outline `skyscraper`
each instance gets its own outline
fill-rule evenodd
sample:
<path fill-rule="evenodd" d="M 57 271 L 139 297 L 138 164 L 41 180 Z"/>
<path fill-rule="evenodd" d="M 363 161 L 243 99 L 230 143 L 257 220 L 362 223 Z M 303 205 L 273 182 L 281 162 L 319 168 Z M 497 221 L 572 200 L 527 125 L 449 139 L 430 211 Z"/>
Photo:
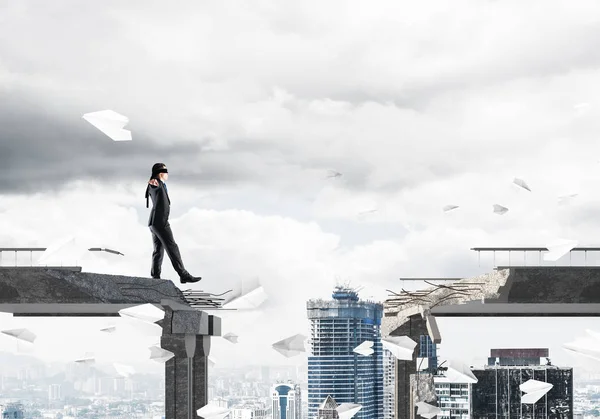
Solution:
<path fill-rule="evenodd" d="M 438 407 L 443 411 L 436 417 L 439 419 L 468 419 L 472 417 L 470 414 L 470 384 L 467 382 L 462 383 L 456 382 L 450 382 L 446 376 L 434 376 L 435 391 L 438 398 Z"/>
<path fill-rule="evenodd" d="M 383 401 L 383 419 L 395 419 L 395 377 L 396 357 L 388 350 L 383 347 L 383 375 L 384 379 L 383 388 L 384 392 Z"/>
<path fill-rule="evenodd" d="M 311 326 L 310 353 L 308 359 L 308 389 L 309 419 L 315 419 L 318 408 L 329 395 L 338 403 L 356 403 L 362 405 L 362 409 L 355 415 L 353 419 L 381 419 L 383 415 L 383 362 L 380 329 L 383 310 L 382 304 L 368 301 L 360 301 L 356 291 L 347 287 L 337 286 L 332 295 L 334 301 L 310 300 L 307 304 L 307 311 Z M 374 353 L 368 356 L 359 355 L 352 350 L 365 341 L 372 341 Z"/>
<path fill-rule="evenodd" d="M 492 349 L 487 366 L 483 369 L 472 369 L 473 374 L 478 378 L 478 383 L 472 385 L 472 416 L 483 419 L 500 417 L 513 418 L 569 418 L 573 416 L 573 369 L 554 366 L 549 361 L 543 366 L 539 359 L 548 357 L 548 349 Z M 519 386 L 531 379 L 549 383 L 554 386 L 534 404 L 521 403 L 522 392 Z"/>
<path fill-rule="evenodd" d="M 271 391 L 272 397 L 272 419 L 301 419 L 301 393 L 300 386 L 289 383 L 287 384 L 279 383 L 274 385 Z"/>

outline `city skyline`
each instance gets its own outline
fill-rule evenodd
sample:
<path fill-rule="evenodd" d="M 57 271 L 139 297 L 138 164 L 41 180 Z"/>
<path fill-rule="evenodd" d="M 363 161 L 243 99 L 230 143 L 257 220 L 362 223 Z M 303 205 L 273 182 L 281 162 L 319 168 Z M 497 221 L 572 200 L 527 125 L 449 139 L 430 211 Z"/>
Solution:
<path fill-rule="evenodd" d="M 152 246 L 143 194 L 153 163 L 166 162 L 170 173 L 171 224 L 187 270 L 204 278 L 190 288 L 220 293 L 258 277 L 269 299 L 259 310 L 249 313 L 222 312 L 224 333 L 236 333 L 239 343 L 212 338 L 212 352 L 219 365 L 238 366 L 250 364 L 297 365 L 307 361 L 305 355 L 287 359 L 271 349 L 272 343 L 308 330 L 304 304 L 311 298 L 327 298 L 338 277 L 356 286 L 371 285 L 380 302 L 389 290 L 401 289 L 400 277 L 470 277 L 493 270 L 491 261 L 468 250 L 476 246 L 542 246 L 559 237 L 597 246 L 598 187 L 600 183 L 599 68 L 596 44 L 600 4 L 582 0 L 576 9 L 563 0 L 524 4 L 515 0 L 434 2 L 423 5 L 383 1 L 367 6 L 360 2 L 262 2 L 258 4 L 181 1 L 177 8 L 154 2 L 108 0 L 97 5 L 61 0 L 46 4 L 25 0 L 0 4 L 0 170 L 0 247 L 47 247 L 69 234 L 126 255 L 94 254 L 79 262 L 89 272 L 149 277 Z M 585 363 L 561 346 L 597 329 L 593 318 L 454 319 L 438 319 L 442 340 L 439 357 L 460 358 L 467 364 L 483 365 L 488 347 L 549 346 L 555 364 L 573 366 Z M 112 337 L 99 331 L 113 320 L 16 318 L 1 315 L 3 329 L 26 327 L 39 335 L 31 351 L 46 362 L 77 359 L 88 351 L 109 363 L 133 364 L 146 372 L 164 368 L 146 358 L 157 337 L 125 332 Z M 109 108 L 129 117 L 132 142 L 114 142 L 81 118 L 84 114 Z M 0 350 L 18 352 L 14 339 L 0 334 Z M 168 259 L 164 260 L 163 277 L 179 282 Z M 525 179 L 532 191 L 513 185 L 513 178 Z M 493 213 L 494 203 L 510 209 L 503 216 Z M 600 265 L 599 254 L 588 254 L 587 264 Z M 536 263 L 538 255 L 530 255 L 526 264 Z M 410 283 L 406 289 L 421 288 L 424 284 Z M 29 254 L 17 261 L 29 265 Z M 444 213 L 447 204 L 460 207 Z M 579 254 L 572 262 L 584 263 Z"/>

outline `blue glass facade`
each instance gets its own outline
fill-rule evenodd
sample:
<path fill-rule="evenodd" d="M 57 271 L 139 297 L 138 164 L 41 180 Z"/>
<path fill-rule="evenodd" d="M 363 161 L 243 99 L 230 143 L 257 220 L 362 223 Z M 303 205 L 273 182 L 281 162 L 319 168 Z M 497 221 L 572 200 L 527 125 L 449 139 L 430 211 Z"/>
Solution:
<path fill-rule="evenodd" d="M 428 366 L 427 371 L 434 373 L 437 371 L 438 364 L 437 355 L 437 346 L 434 344 L 429 335 L 421 335 L 419 345 L 419 358 L 428 358 Z"/>
<path fill-rule="evenodd" d="M 277 386 L 276 391 L 279 395 L 279 418 L 282 419 L 287 419 L 287 404 L 288 400 L 287 396 L 289 392 L 291 388 L 292 387 L 283 385 L 278 387 Z"/>
<path fill-rule="evenodd" d="M 381 419 L 383 415 L 383 361 L 380 329 L 383 312 L 383 306 L 379 303 L 360 301 L 355 291 L 338 287 L 332 296 L 334 301 L 312 300 L 307 303 L 307 311 L 311 326 L 311 352 L 308 358 L 308 390 L 309 418 L 314 418 L 318 407 L 328 396 L 332 396 L 338 404 L 345 403 L 356 403 L 362 405 L 362 409 L 355 415 L 353 419 Z M 374 353 L 368 357 L 354 353 L 353 349 L 365 341 L 373 341 Z"/>

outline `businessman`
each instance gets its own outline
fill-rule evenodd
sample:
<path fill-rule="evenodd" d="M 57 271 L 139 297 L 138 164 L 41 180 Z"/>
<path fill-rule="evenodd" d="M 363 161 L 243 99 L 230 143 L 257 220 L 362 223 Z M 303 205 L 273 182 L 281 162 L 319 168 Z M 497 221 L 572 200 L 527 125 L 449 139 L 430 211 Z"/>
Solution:
<path fill-rule="evenodd" d="M 178 246 L 174 240 L 168 219 L 170 212 L 170 200 L 165 182 L 168 180 L 168 171 L 165 164 L 161 163 L 156 163 L 152 168 L 152 175 L 148 183 L 145 196 L 148 209 L 148 197 L 151 196 L 153 203 L 153 207 L 150 212 L 148 225 L 152 234 L 154 249 L 152 257 L 151 277 L 160 279 L 161 268 L 165 250 L 170 259 L 174 269 L 180 277 L 181 283 L 196 282 L 200 281 L 202 277 L 193 277 L 184 267 Z"/>

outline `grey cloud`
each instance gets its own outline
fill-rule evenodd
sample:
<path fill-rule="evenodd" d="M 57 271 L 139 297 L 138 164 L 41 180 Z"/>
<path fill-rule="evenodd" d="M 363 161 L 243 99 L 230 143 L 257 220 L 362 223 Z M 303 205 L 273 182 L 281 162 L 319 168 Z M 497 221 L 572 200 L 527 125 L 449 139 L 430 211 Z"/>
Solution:
<path fill-rule="evenodd" d="M 290 149 L 273 162 L 266 158 L 280 152 L 273 144 L 251 145 L 244 141 L 233 142 L 231 151 L 204 151 L 202 143 L 183 142 L 173 146 L 161 145 L 161 140 L 145 133 L 141 126 L 133 124 L 126 126 L 133 133 L 133 142 L 114 142 L 80 117 L 86 110 L 64 116 L 35 103 L 34 99 L 18 93 L 4 95 L 0 108 L 0 166 L 8 175 L 0 185 L 0 193 L 33 193 L 37 191 L 59 190 L 69 181 L 91 179 L 118 183 L 124 179 L 139 179 L 143 182 L 150 174 L 150 167 L 156 162 L 165 162 L 170 168 L 174 179 L 191 186 L 203 188 L 211 188 L 226 185 L 259 184 L 270 187 L 287 182 L 285 178 L 293 170 L 322 168 L 323 172 L 332 165 L 334 161 L 323 161 L 321 165 L 288 157 L 293 155 Z M 364 171 L 351 171 L 352 166 L 361 167 L 358 163 L 349 162 L 342 166 L 351 185 L 360 185 Z"/>

